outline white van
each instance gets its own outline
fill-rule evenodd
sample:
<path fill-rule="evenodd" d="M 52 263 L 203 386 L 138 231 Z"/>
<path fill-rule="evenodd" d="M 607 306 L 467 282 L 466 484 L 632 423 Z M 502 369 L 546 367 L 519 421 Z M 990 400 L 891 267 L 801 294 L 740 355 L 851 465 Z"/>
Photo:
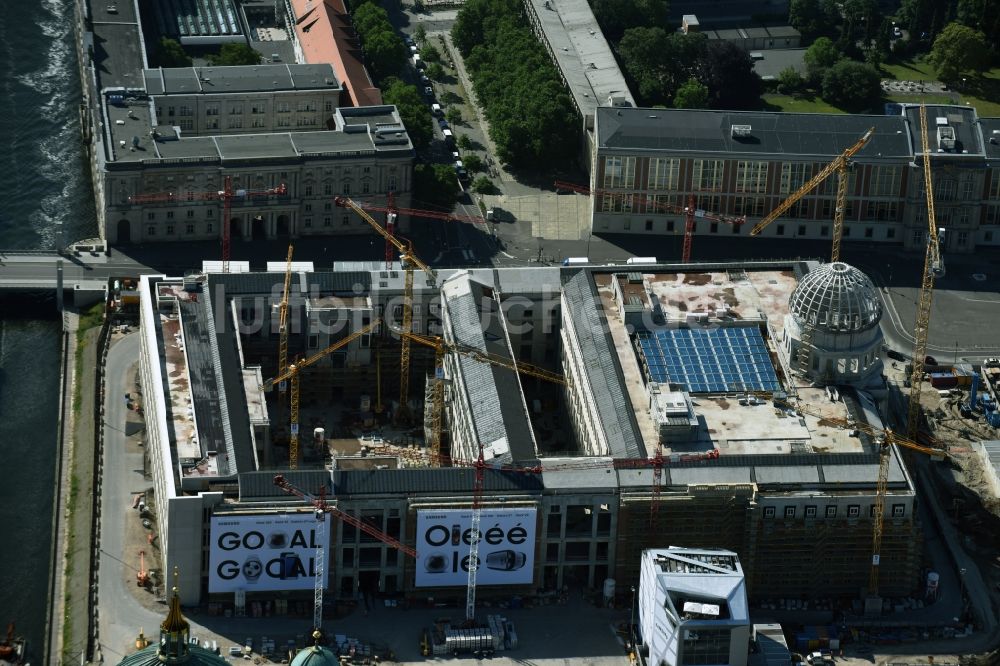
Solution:
<path fill-rule="evenodd" d="M 432 114 L 439 117 L 443 115 L 443 112 L 440 103 L 432 103 L 431 108 Z"/>
<path fill-rule="evenodd" d="M 589 257 L 567 257 L 562 262 L 562 266 L 585 265 L 590 263 Z"/>
<path fill-rule="evenodd" d="M 449 129 L 442 130 L 445 141 L 450 143 L 453 142 L 454 138 L 453 132 Z"/>
<path fill-rule="evenodd" d="M 631 257 L 626 260 L 626 265 L 645 264 L 656 264 L 657 262 L 656 257 Z"/>

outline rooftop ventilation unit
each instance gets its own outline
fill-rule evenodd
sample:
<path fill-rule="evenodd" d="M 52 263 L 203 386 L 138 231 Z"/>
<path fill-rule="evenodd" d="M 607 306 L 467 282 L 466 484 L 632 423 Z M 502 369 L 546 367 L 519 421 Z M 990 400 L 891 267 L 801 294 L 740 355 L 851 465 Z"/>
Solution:
<path fill-rule="evenodd" d="M 752 128 L 751 125 L 738 124 L 731 126 L 731 134 L 732 138 L 746 138 L 751 136 L 751 132 Z"/>
<path fill-rule="evenodd" d="M 955 149 L 956 141 L 955 132 L 954 128 L 946 125 L 937 127 L 937 131 L 938 149 L 946 151 L 951 151 Z"/>

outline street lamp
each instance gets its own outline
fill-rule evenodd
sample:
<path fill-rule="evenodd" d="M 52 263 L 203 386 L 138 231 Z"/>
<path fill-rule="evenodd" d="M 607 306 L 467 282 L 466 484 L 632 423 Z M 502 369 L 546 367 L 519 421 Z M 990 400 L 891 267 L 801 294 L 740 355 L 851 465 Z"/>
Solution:
<path fill-rule="evenodd" d="M 629 638 L 630 645 L 634 652 L 635 644 L 635 632 L 634 623 L 635 601 L 635 595 L 636 589 L 633 584 L 630 588 L 632 596 L 630 611 Z"/>

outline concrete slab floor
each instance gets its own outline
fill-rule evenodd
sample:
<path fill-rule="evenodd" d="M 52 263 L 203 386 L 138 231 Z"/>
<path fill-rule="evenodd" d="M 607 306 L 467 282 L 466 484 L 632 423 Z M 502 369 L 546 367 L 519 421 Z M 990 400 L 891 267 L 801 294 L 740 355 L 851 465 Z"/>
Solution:
<path fill-rule="evenodd" d="M 625 649 L 614 631 L 614 627 L 629 620 L 627 611 L 599 608 L 571 593 L 568 603 L 513 610 L 481 607 L 477 615 L 482 621 L 490 614 L 502 614 L 514 623 L 519 645 L 516 650 L 497 652 L 489 663 L 500 666 L 511 666 L 527 664 L 568 664 L 594 666 L 625 666 L 629 663 Z M 421 656 L 419 644 L 422 630 L 439 618 L 461 619 L 463 608 L 417 609 L 386 608 L 381 601 L 375 599 L 367 613 L 362 603 L 344 618 L 324 620 L 326 635 L 341 634 L 390 649 L 394 652 L 398 663 L 426 663 L 430 661 L 445 661 L 462 666 L 482 663 L 472 658 L 437 658 Z M 200 638 L 202 642 L 215 640 L 225 655 L 231 645 L 241 645 L 250 636 L 258 646 L 262 636 L 274 639 L 276 647 L 299 635 L 308 636 L 311 618 L 225 618 L 192 612 L 186 614 L 191 625 L 191 636 Z"/>

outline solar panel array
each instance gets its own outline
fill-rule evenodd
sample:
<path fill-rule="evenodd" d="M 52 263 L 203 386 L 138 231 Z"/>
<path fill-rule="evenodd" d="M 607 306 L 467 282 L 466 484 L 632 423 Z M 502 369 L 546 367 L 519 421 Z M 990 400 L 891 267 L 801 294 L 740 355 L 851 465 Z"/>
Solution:
<path fill-rule="evenodd" d="M 671 329 L 637 333 L 638 341 L 646 364 L 649 381 L 674 384 L 692 393 L 711 393 L 749 391 L 779 391 L 780 386 L 763 337 L 757 327 L 726 327 L 707 329 Z"/>

